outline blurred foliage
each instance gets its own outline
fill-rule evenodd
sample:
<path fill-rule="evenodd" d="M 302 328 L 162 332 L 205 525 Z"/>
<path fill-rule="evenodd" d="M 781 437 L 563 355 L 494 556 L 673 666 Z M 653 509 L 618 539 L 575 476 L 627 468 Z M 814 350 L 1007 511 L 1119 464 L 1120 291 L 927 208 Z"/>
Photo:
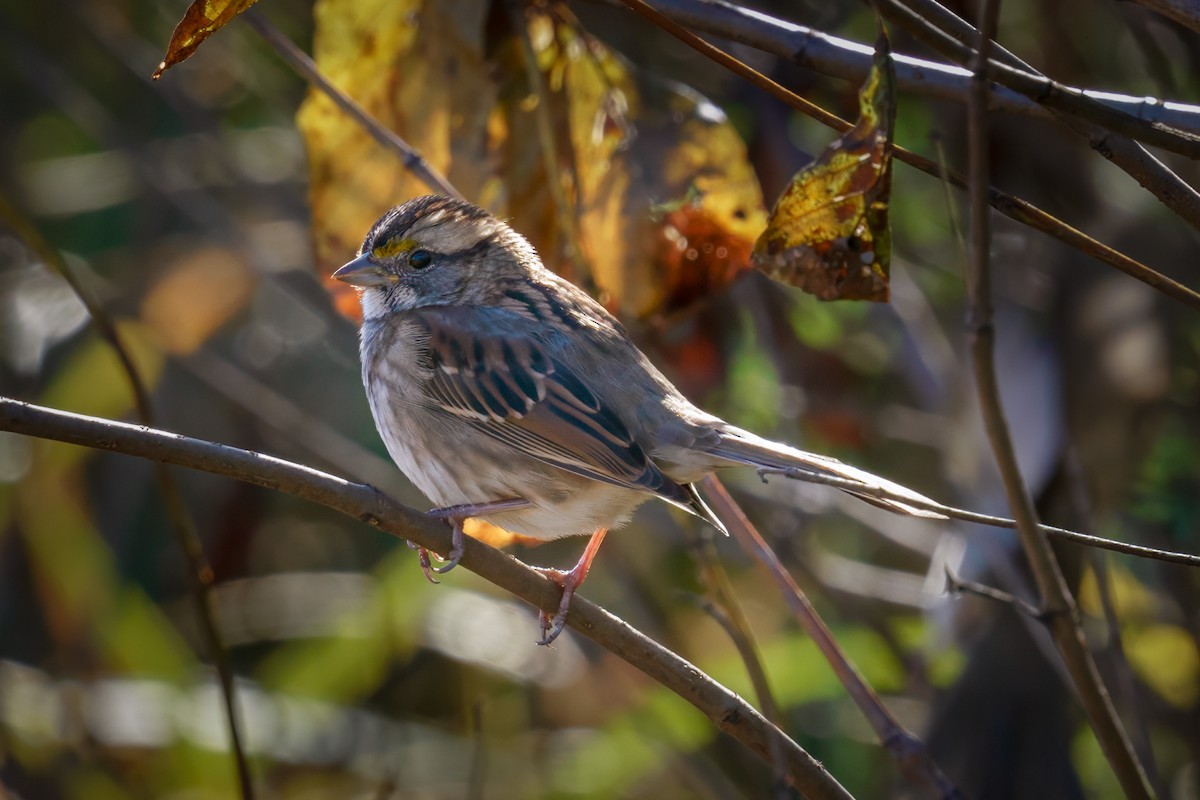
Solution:
<path fill-rule="evenodd" d="M 552 265 L 594 289 L 693 400 L 760 433 L 832 453 L 964 506 L 1003 513 L 1002 495 L 976 418 L 962 332 L 961 196 L 908 169 L 894 175 L 891 304 L 823 304 L 744 269 L 770 199 L 835 138 L 626 12 L 596 3 L 274 1 L 261 7 L 343 89 L 413 144 L 469 198 L 511 218 Z M 396 160 L 292 74 L 243 25 L 231 24 L 155 84 L 148 80 L 187 4 L 126 0 L 0 0 L 0 192 L 29 214 L 111 312 L 149 383 L 163 427 L 278 455 L 378 485 L 412 506 L 427 504 L 387 460 L 361 393 L 354 331 L 317 280 L 351 256 L 370 223 L 388 206 L 425 191 Z M 463 796 L 477 777 L 487 797 L 769 797 L 772 771 L 659 685 L 570 633 L 552 649 L 535 648 L 535 614 L 461 569 L 428 586 L 408 549 L 349 519 L 258 489 L 179 471 L 218 581 L 214 600 L 237 674 L 248 748 L 263 797 Z M 0 434 L 0 790 L 31 798 L 231 797 L 235 787 L 214 679 L 201 651 L 181 555 L 174 549 L 149 465 L 134 459 Z M 840 495 L 747 474 L 732 478 L 736 490 L 865 675 L 970 797 L 1117 797 L 1111 774 L 1055 669 L 1013 612 L 983 600 L 942 595 L 944 569 L 1024 594 L 1021 562 L 1009 534 L 897 520 Z M 1027 477 L 1048 521 L 1153 545 L 1200 552 L 1200 320 L 1141 286 L 1004 219 L 995 221 L 1001 379 Z M 1181 568 L 1063 549 L 1103 672 L 1156 785 L 1194 794 L 1200 757 L 1200 598 L 1196 575 Z M 998 183 L 1178 279 L 1194 284 L 1198 237 L 1087 145 L 1046 120 L 997 118 L 992 167 Z M 1007 0 L 1000 41 L 1064 83 L 1194 102 L 1200 94 L 1197 36 L 1130 4 Z M 128 383 L 66 286 L 0 228 L 0 393 L 99 416 L 130 417 Z M 758 569 L 725 540 L 719 552 L 751 625 L 786 728 L 860 798 L 914 796 Z M 653 505 L 608 543 L 584 592 L 749 698 L 754 694 L 722 627 L 698 610 L 684 519 Z M 894 133 L 897 143 L 963 164 L 962 108 L 901 92 Z M 738 47 L 761 71 L 846 118 L 858 113 L 857 87 Z M 763 2 L 764 11 L 863 43 L 875 37 L 875 21 L 863 5 Z M 582 543 L 567 541 L 514 552 L 534 564 L 572 564 Z M 1165 159 L 1195 185 L 1197 165 Z M 925 52 L 895 35 L 896 52 Z"/>

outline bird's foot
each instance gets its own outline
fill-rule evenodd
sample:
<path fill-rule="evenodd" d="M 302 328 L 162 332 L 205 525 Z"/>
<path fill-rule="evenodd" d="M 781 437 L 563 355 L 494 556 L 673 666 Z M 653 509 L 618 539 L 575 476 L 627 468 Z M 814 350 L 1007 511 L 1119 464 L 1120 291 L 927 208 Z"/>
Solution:
<path fill-rule="evenodd" d="M 464 523 L 469 518 L 486 514 L 519 509 L 530 505 L 529 501 L 518 498 L 483 503 L 467 504 L 432 509 L 427 513 L 431 516 L 446 520 L 452 527 L 451 549 L 443 560 L 444 564 L 439 567 L 432 567 L 428 549 L 417 547 L 422 569 L 427 579 L 432 583 L 438 583 L 432 573 L 443 574 L 457 566 L 463 555 L 465 534 Z"/>
<path fill-rule="evenodd" d="M 544 646 L 551 644 L 562 632 L 565 627 L 571 603 L 577 589 L 584 581 L 589 573 L 591 564 L 607 532 L 604 527 L 593 533 L 583 554 L 576 565 L 572 569 L 567 571 L 551 568 L 532 567 L 562 588 L 562 593 L 556 612 L 552 617 L 545 611 L 539 608 L 539 626 L 543 636 L 538 644 Z"/>

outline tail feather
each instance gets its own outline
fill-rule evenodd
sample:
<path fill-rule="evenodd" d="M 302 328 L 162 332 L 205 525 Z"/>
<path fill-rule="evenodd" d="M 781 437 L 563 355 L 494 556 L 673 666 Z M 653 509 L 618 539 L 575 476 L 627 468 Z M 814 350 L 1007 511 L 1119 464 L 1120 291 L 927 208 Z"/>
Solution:
<path fill-rule="evenodd" d="M 869 489 L 886 491 L 891 494 L 921 503 L 933 503 L 930 499 L 906 487 L 829 457 L 807 452 L 768 440 L 733 426 L 727 426 L 720 433 L 719 441 L 706 451 L 715 456 L 735 462 L 762 468 L 798 468 L 831 475 L 860 483 Z M 847 492 L 867 502 L 900 514 L 933 519 L 945 519 L 944 514 L 907 504 L 901 500 L 861 493 L 846 488 Z"/>

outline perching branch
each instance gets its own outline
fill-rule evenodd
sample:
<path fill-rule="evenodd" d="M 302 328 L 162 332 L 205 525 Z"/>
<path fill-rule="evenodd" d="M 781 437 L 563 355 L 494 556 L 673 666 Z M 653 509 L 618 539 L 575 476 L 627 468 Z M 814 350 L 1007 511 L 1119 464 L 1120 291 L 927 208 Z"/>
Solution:
<path fill-rule="evenodd" d="M 1137 759 L 1086 644 L 1077 607 L 1046 536 L 1039 530 L 1034 503 L 1023 481 L 1001 401 L 994 359 L 995 332 L 993 326 L 990 275 L 990 213 L 986 199 L 988 180 L 988 58 L 996 30 L 1000 0 L 983 0 L 980 31 L 972 66 L 972 81 L 968 112 L 968 151 L 971 182 L 968 288 L 972 363 L 983 421 L 1016 523 L 1018 534 L 1037 586 L 1043 617 L 1078 694 L 1090 724 L 1127 798 L 1151 798 L 1153 794 L 1144 771 Z"/>
<path fill-rule="evenodd" d="M 335 509 L 394 536 L 443 553 L 450 549 L 450 528 L 443 523 L 391 499 L 374 488 L 264 454 L 146 427 L 58 411 L 0 396 L 0 429 L 197 469 L 279 491 Z M 666 649 L 600 607 L 577 595 L 572 602 L 568 625 L 654 679 L 707 715 L 718 727 L 770 763 L 773 748 L 781 753 L 790 782 L 811 800 L 852 800 L 851 796 L 815 759 L 744 701 L 672 651 Z M 518 560 L 468 537 L 461 566 L 543 610 L 556 611 L 561 591 L 557 585 Z"/>

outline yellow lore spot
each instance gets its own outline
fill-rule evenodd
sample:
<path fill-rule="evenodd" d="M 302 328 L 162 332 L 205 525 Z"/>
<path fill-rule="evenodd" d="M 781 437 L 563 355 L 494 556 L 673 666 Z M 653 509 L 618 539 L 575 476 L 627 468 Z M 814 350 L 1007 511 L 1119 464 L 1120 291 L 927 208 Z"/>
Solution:
<path fill-rule="evenodd" d="M 378 260 L 385 260 L 413 250 L 416 246 L 415 240 L 408 238 L 402 239 L 391 239 L 376 246 L 371 252 L 372 257 Z"/>

